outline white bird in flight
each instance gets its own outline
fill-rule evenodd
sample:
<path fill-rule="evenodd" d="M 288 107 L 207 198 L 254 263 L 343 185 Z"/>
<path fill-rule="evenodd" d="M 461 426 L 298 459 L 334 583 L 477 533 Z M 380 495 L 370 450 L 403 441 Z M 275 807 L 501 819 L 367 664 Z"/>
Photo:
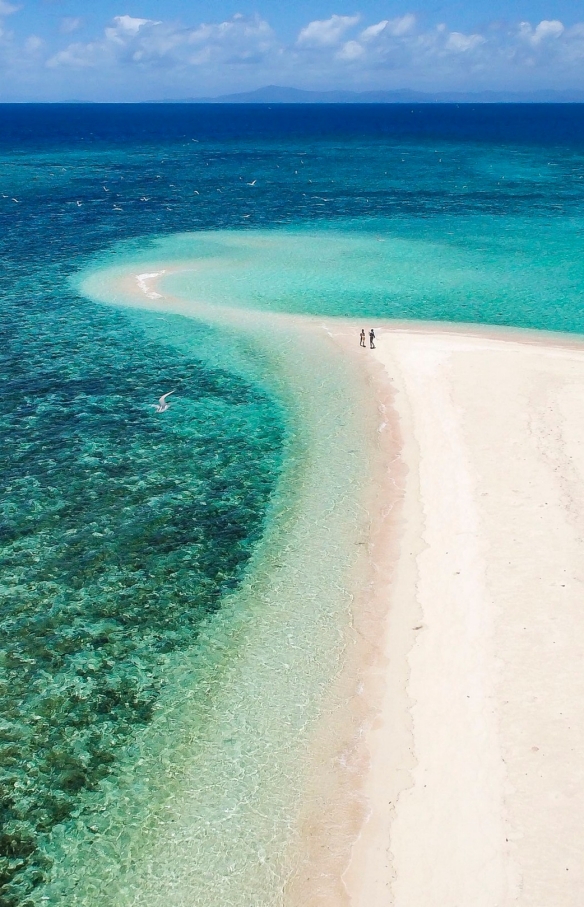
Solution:
<path fill-rule="evenodd" d="M 255 179 L 251 182 L 248 182 L 247 185 L 252 187 L 256 185 L 257 179 Z"/>
<path fill-rule="evenodd" d="M 155 409 L 156 413 L 162 413 L 169 409 L 170 404 L 166 401 L 168 397 L 176 391 L 173 390 L 161 396 L 158 404 L 151 404 Z"/>

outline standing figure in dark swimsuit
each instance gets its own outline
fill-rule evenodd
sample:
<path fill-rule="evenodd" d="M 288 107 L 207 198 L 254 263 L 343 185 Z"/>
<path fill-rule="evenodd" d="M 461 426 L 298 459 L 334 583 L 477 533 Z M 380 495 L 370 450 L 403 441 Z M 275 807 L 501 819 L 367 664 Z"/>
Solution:
<path fill-rule="evenodd" d="M 370 329 L 369 333 L 370 349 L 375 349 L 375 334 L 374 329 Z"/>
<path fill-rule="evenodd" d="M 365 331 L 366 330 L 362 329 L 360 335 L 360 344 L 361 348 L 366 346 L 365 340 L 366 334 L 365 336 Z"/>

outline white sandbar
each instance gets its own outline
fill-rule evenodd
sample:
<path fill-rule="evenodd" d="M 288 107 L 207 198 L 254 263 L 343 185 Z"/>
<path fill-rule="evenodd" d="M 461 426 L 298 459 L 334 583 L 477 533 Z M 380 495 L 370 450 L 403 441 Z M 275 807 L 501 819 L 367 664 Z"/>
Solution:
<path fill-rule="evenodd" d="M 376 354 L 393 384 L 406 468 L 400 550 L 388 595 L 389 612 L 385 632 L 383 676 L 385 687 L 379 713 L 366 732 L 369 762 L 364 791 L 369 811 L 343 879 L 353 907 L 578 907 L 584 888 L 584 500 L 584 346 L 509 333 L 500 337 L 421 327 L 380 331 Z"/>

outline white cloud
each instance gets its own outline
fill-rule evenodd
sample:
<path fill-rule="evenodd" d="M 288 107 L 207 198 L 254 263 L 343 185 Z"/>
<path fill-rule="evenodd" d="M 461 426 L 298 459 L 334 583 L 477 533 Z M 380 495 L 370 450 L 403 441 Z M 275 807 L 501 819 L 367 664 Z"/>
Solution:
<path fill-rule="evenodd" d="M 359 22 L 360 16 L 344 16 L 334 15 L 326 20 L 315 20 L 311 22 L 303 29 L 299 33 L 296 44 L 300 47 L 319 47 L 337 45 L 348 30 Z"/>
<path fill-rule="evenodd" d="M 0 0 L 0 16 L 4 17 L 12 14 L 18 11 L 20 7 L 16 5 L 10 3 L 5 0 Z"/>
<path fill-rule="evenodd" d="M 198 48 L 194 55 L 190 56 L 191 61 L 196 62 L 201 53 L 208 59 L 217 58 L 232 62 L 252 62 L 261 58 L 275 48 L 275 35 L 267 22 L 257 17 L 249 19 L 241 15 L 236 15 L 230 20 L 218 24 L 204 25 L 190 31 L 186 38 L 186 46 Z"/>
<path fill-rule="evenodd" d="M 84 53 L 85 49 L 83 45 L 78 44 L 76 45 L 71 45 L 66 49 L 58 52 L 50 57 L 46 62 L 46 66 L 51 69 L 57 68 L 63 66 L 68 66 L 79 69 L 85 67 L 91 67 L 92 61 L 88 59 Z"/>
<path fill-rule="evenodd" d="M 564 33 L 565 29 L 563 23 L 558 20 L 543 20 L 533 29 L 529 22 L 524 22 L 520 23 L 519 32 L 521 37 L 533 46 L 536 46 L 550 38 L 558 38 Z"/>
<path fill-rule="evenodd" d="M 103 66 L 133 66 L 196 67 L 208 64 L 241 64 L 257 62 L 275 47 L 275 37 L 268 23 L 258 17 L 248 18 L 238 14 L 230 20 L 215 24 L 205 24 L 192 28 L 185 28 L 175 24 L 123 15 L 115 17 L 110 25 L 105 28 L 103 38 L 87 43 L 74 43 L 52 56 L 46 63 L 49 68 L 71 67 L 80 68 Z"/>
<path fill-rule="evenodd" d="M 385 29 L 389 23 L 389 20 L 384 20 L 374 25 L 368 26 L 361 32 L 360 36 L 361 40 L 367 41 L 372 40 L 378 37 Z"/>
<path fill-rule="evenodd" d="M 568 29 L 566 29 L 562 36 L 561 47 L 561 52 L 565 65 L 569 67 L 577 66 L 584 63 L 584 23 L 579 23 Z"/>
<path fill-rule="evenodd" d="M 212 95 L 273 84 L 292 85 L 308 88 L 415 88 L 423 90 L 502 88 L 510 90 L 584 86 L 584 21 L 569 25 L 557 20 L 487 24 L 484 28 L 462 32 L 450 23 L 424 27 L 412 12 L 390 19 L 363 23 L 358 15 L 334 15 L 327 19 L 309 21 L 291 44 L 286 44 L 263 17 L 236 15 L 228 19 L 186 26 L 178 21 L 162 21 L 123 14 L 114 17 L 91 40 L 83 41 L 72 34 L 88 24 L 78 18 L 66 17 L 59 21 L 62 38 L 53 36 L 44 43 L 34 34 L 25 39 L 0 28 L 0 65 L 2 69 L 2 98 L 15 98 L 19 78 L 35 97 L 81 96 L 90 99 L 116 98 L 127 99 Z M 0 0 L 0 20 L 18 8 L 5 0 Z"/>
<path fill-rule="evenodd" d="M 364 54 L 364 47 L 358 42 L 353 40 L 345 43 L 341 48 L 336 55 L 338 59 L 348 61 L 356 60 Z"/>
<path fill-rule="evenodd" d="M 401 37 L 410 33 L 414 30 L 416 23 L 416 17 L 412 14 L 408 14 L 391 20 L 384 20 L 363 30 L 360 36 L 362 40 L 368 41 L 377 38 L 383 34 L 394 37 Z"/>
<path fill-rule="evenodd" d="M 364 72 L 369 68 L 372 72 L 389 71 L 411 71 L 428 76 L 440 71 L 451 71 L 462 64 L 468 69 L 479 62 L 475 55 L 487 44 L 487 38 L 479 33 L 468 34 L 449 30 L 444 23 L 426 31 L 416 30 L 417 22 L 413 13 L 390 20 L 383 20 L 362 30 L 358 39 L 346 42 L 334 57 L 340 62 L 351 63 L 353 72 L 357 63 Z"/>
<path fill-rule="evenodd" d="M 35 35 L 31 35 L 26 39 L 25 44 L 25 48 L 26 52 L 30 54 L 34 54 L 38 52 L 44 45 L 44 41 L 39 37 Z"/>
<path fill-rule="evenodd" d="M 89 43 L 74 43 L 50 57 L 47 62 L 48 68 L 69 67 L 80 69 L 103 65 L 111 64 L 121 59 L 137 37 L 144 26 L 154 26 L 160 24 L 152 20 L 131 17 L 125 15 L 114 17 L 112 24 L 105 28 L 103 38 Z"/>
<path fill-rule="evenodd" d="M 78 17 L 65 17 L 61 20 L 60 31 L 63 34 L 70 34 L 76 31 L 80 28 L 83 23 L 82 19 Z"/>
<path fill-rule="evenodd" d="M 451 32 L 448 36 L 445 46 L 447 50 L 461 53 L 465 53 L 474 49 L 485 43 L 486 39 L 482 36 L 477 34 L 466 35 L 458 32 Z"/>
<path fill-rule="evenodd" d="M 573 84 L 580 85 L 584 84 L 584 22 L 577 23 L 570 27 L 558 20 L 543 20 L 534 26 L 528 22 L 521 22 L 510 35 L 506 49 L 507 56 L 513 63 L 516 71 L 526 68 L 543 73 L 553 73 L 559 79 L 571 78 Z"/>
<path fill-rule="evenodd" d="M 141 28 L 145 25 L 157 25 L 162 24 L 153 20 L 138 18 L 134 18 L 127 15 L 122 15 L 114 17 L 112 26 L 105 29 L 106 37 L 111 40 L 123 40 L 125 36 L 132 36 L 137 35 Z"/>

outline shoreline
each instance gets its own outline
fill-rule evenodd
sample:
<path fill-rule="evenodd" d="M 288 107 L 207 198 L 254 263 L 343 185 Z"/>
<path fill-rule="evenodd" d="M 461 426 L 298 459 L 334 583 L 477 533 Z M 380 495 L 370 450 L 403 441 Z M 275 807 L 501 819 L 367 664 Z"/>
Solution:
<path fill-rule="evenodd" d="M 114 867 L 79 864 L 83 851 L 59 862 L 64 876 L 83 875 L 70 907 L 91 887 L 94 907 L 126 904 L 127 892 L 132 892 L 132 906 L 198 901 L 221 904 L 240 898 L 261 905 L 347 902 L 341 876 L 363 816 L 363 804 L 354 778 L 362 769 L 362 750 L 355 746 L 372 705 L 358 690 L 360 674 L 378 653 L 376 630 L 381 616 L 372 612 L 369 543 L 377 518 L 377 493 L 384 483 L 388 459 L 384 446 L 395 447 L 388 420 L 369 384 L 384 376 L 380 364 L 368 356 L 369 370 L 347 353 L 353 343 L 346 323 L 211 308 L 167 297 L 147 280 L 144 296 L 144 274 L 117 274 L 96 276 L 97 289 L 84 292 L 98 301 L 188 316 L 224 332 L 236 369 L 250 356 L 250 370 L 284 405 L 294 439 L 287 447 L 283 478 L 275 496 L 271 520 L 238 590 L 210 623 L 208 649 L 225 652 L 224 666 L 211 684 L 197 682 L 197 689 L 212 690 L 211 705 L 195 737 L 189 729 L 199 708 L 186 670 L 187 696 L 182 696 L 180 665 L 151 729 L 145 733 L 145 767 L 138 770 L 137 783 L 145 772 L 152 790 L 147 801 L 134 807 L 130 790 L 125 809 L 135 815 L 131 831 L 124 831 L 133 855 L 130 866 L 122 849 Z M 232 775 L 217 740 L 233 737 L 239 751 L 251 754 L 245 774 Z M 183 780 L 166 795 L 167 780 L 147 754 L 161 748 L 175 778 Z M 166 743 L 160 733 L 170 713 L 174 737 Z M 111 879 L 107 894 L 98 881 L 107 873 Z M 239 823 L 235 825 L 220 820 L 225 810 Z M 212 624 L 224 625 L 216 644 Z M 201 823 L 200 815 L 212 816 L 212 822 Z M 367 603 L 363 609 L 352 607 L 356 601 Z"/>
<path fill-rule="evenodd" d="M 261 313 L 261 319 L 325 331 L 344 356 L 365 357 L 364 380 L 385 423 L 376 455 L 377 471 L 371 476 L 367 581 L 355 592 L 353 633 L 341 674 L 333 683 L 334 708 L 313 737 L 312 750 L 326 766 L 307 787 L 298 825 L 300 837 L 299 862 L 286 887 L 286 903 L 359 907 L 497 907 L 502 904 L 576 906 L 583 879 L 573 856 L 584 843 L 578 823 L 584 816 L 584 784 L 576 784 L 580 801 L 562 806 L 545 837 L 547 817 L 541 774 L 533 776 L 533 756 L 545 748 L 522 741 L 543 735 L 554 750 L 549 728 L 557 723 L 542 699 L 531 724 L 523 717 L 524 702 L 517 692 L 527 677 L 539 685 L 549 657 L 554 665 L 545 682 L 553 683 L 561 663 L 545 642 L 553 623 L 542 602 L 537 602 L 537 664 L 523 646 L 522 633 L 502 608 L 516 604 L 513 570 L 503 570 L 504 553 L 496 548 L 501 519 L 514 526 L 506 542 L 519 545 L 541 505 L 526 477 L 541 472 L 541 456 L 524 424 L 515 451 L 523 456 L 525 514 L 506 513 L 505 471 L 515 465 L 505 446 L 524 415 L 538 409 L 525 390 L 537 372 L 540 387 L 547 392 L 549 382 L 577 381 L 584 397 L 584 338 L 511 328 L 443 323 L 377 322 L 377 351 L 361 351 L 356 342 L 362 321 Z M 133 275 L 122 292 L 134 294 L 133 278 L 143 296 L 136 305 L 161 311 L 168 302 L 157 280 L 170 269 Z M 213 308 L 213 318 L 240 325 L 253 315 L 247 310 L 210 307 L 173 300 L 172 310 L 204 319 Z M 522 562 L 521 621 L 528 626 L 531 598 L 537 598 L 542 579 L 528 576 L 542 558 L 535 550 Z M 566 529 L 562 493 L 554 499 L 555 530 L 573 545 L 575 558 L 584 554 L 584 545 Z M 584 696 L 574 651 L 564 644 L 564 674 Z M 560 784 L 557 746 L 547 768 L 549 784 Z M 541 475 L 537 491 L 550 498 L 550 475 Z M 576 484 L 584 490 L 584 456 L 580 456 Z M 584 742 L 583 720 L 573 716 L 577 740 Z M 582 775 L 574 762 L 569 764 L 569 785 Z M 527 830 L 530 820 L 538 825 L 539 842 Z M 574 447 L 573 460 L 584 447 L 584 433 Z M 573 404 L 565 423 L 575 432 Z M 503 712 L 501 702 L 512 703 L 511 720 Z M 527 774 L 531 785 L 522 790 L 520 774 Z M 489 512 L 483 501 L 489 496 L 497 501 Z M 573 636 L 584 653 L 581 629 Z M 507 384 L 497 377 L 503 367 Z M 480 438 L 488 434 L 490 448 Z"/>

